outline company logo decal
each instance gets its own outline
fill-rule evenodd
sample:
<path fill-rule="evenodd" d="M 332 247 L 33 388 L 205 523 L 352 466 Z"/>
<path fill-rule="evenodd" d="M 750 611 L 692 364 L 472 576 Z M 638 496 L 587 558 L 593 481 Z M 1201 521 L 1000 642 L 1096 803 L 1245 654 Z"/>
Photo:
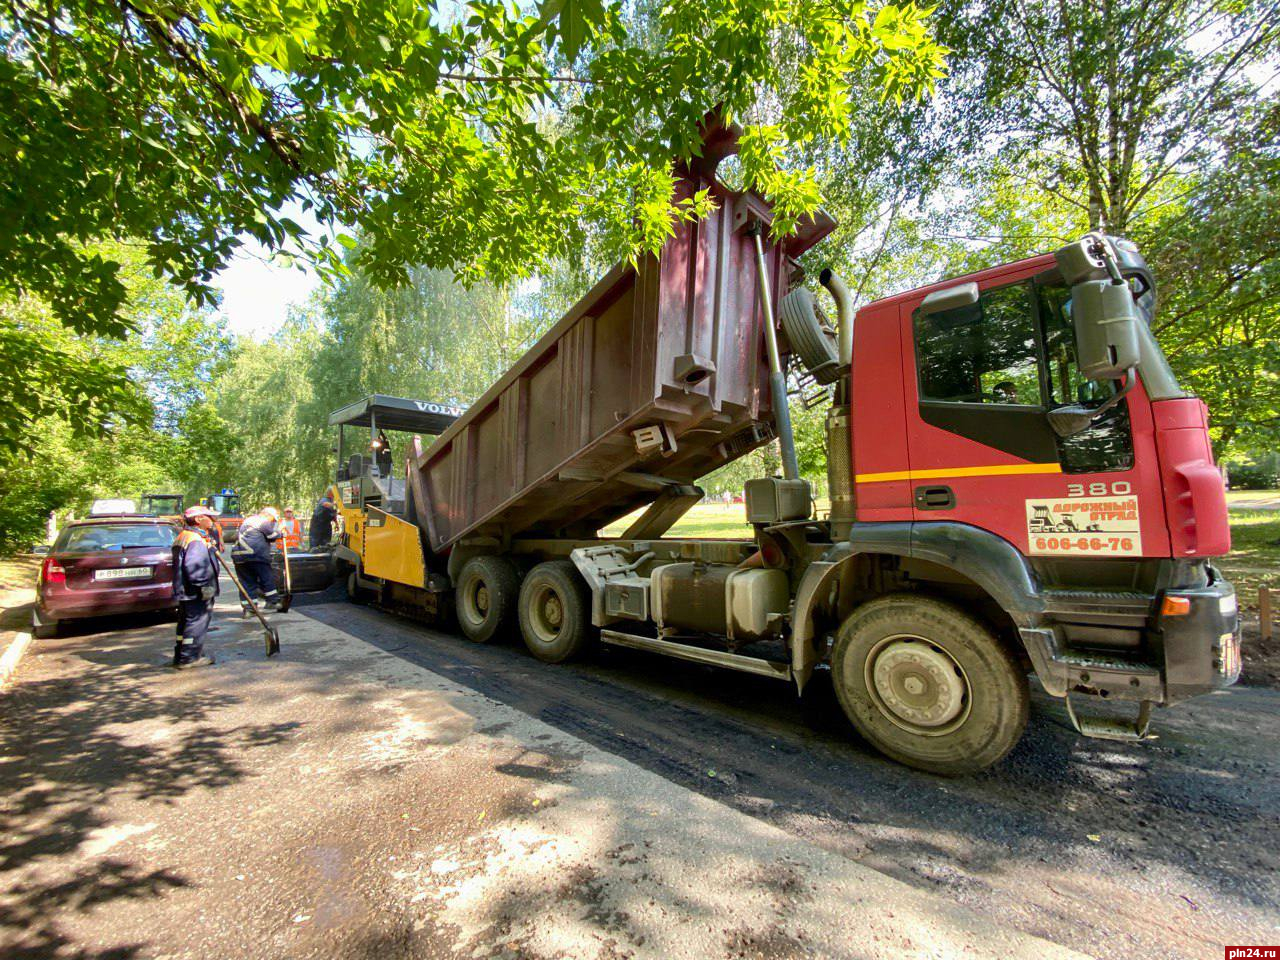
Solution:
<path fill-rule="evenodd" d="M 1112 496 L 1099 498 L 1034 498 L 1025 501 L 1030 554 L 1037 555 L 1082 556 L 1142 556 L 1138 500 L 1137 496 Z"/>
<path fill-rule="evenodd" d="M 418 410 L 421 412 L 447 415 L 456 417 L 461 416 L 463 410 L 459 407 L 454 407 L 423 401 L 413 401 Z"/>

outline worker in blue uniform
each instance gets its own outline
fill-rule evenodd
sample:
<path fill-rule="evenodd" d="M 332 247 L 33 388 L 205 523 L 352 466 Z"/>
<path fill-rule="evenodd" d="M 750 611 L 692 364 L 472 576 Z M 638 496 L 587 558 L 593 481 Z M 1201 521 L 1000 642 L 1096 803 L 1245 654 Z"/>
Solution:
<path fill-rule="evenodd" d="M 310 546 L 311 550 L 319 550 L 326 547 L 331 543 L 334 525 L 337 517 L 337 512 L 333 500 L 326 495 L 319 500 L 311 518 L 309 526 L 309 534 Z"/>
<path fill-rule="evenodd" d="M 272 507 L 267 507 L 245 519 L 239 529 L 237 542 L 232 548 L 231 554 L 236 573 L 250 596 L 257 592 L 269 606 L 277 606 L 280 600 L 271 563 L 272 544 L 283 538 L 284 534 L 280 527 L 278 511 Z M 245 616 L 249 614 L 248 604 L 242 599 L 242 611 Z"/>
<path fill-rule="evenodd" d="M 173 666 L 179 670 L 212 665 L 214 660 L 203 653 L 204 640 L 210 625 L 214 603 L 218 592 L 218 574 L 216 561 L 211 552 L 210 541 L 215 512 L 204 506 L 193 506 L 184 512 L 185 526 L 173 543 L 173 593 L 180 606 Z"/>

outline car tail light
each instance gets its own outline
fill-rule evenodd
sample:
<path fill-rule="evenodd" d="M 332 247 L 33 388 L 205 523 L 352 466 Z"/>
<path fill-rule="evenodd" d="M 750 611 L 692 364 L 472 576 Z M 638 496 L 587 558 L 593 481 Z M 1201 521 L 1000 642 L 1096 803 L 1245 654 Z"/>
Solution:
<path fill-rule="evenodd" d="M 66 583 L 66 573 L 65 568 L 58 563 L 54 558 L 47 558 L 42 563 L 41 576 L 43 583 Z"/>

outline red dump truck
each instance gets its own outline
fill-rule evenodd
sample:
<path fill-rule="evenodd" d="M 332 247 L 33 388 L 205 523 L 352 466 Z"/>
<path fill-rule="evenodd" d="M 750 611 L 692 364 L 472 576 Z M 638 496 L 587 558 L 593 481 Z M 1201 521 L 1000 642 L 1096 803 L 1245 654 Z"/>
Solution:
<path fill-rule="evenodd" d="M 1211 562 L 1230 548 L 1223 484 L 1211 457 L 1205 405 L 1179 386 L 1150 330 L 1156 282 L 1135 247 L 1094 234 L 1059 250 L 853 308 L 846 286 L 827 269 L 817 279 L 833 296 L 838 324 L 827 322 L 797 260 L 834 227 L 820 214 L 787 239 L 771 237 L 771 207 L 755 194 L 730 191 L 715 179 L 716 162 L 735 148 L 732 130 L 709 130 L 702 158 L 681 170 L 679 197 L 708 188 L 718 207 L 708 219 L 679 226 L 659 256 L 614 268 L 464 414 L 423 402 L 374 396 L 334 415 L 337 427 L 415 433 L 407 462 L 392 468 L 358 452 L 342 462 L 332 491 L 345 522 L 337 556 L 353 596 L 436 617 L 455 616 L 464 636 L 481 643 L 518 631 L 536 658 L 564 662 L 599 642 L 776 678 L 803 690 L 816 669 L 828 670 L 840 704 L 866 740 L 902 763 L 945 774 L 972 772 L 996 762 L 1016 744 L 1028 719 L 1028 675 L 1066 703 L 1081 734 L 1120 739 L 1146 738 L 1151 710 L 1234 683 L 1241 668 L 1235 594 Z M 747 482 L 744 503 L 752 538 L 722 541 L 663 536 L 701 495 L 698 478 L 766 443 L 780 445 L 782 475 Z M 827 421 L 830 514 L 820 517 L 797 466 L 787 405 L 787 372 L 814 379 L 832 392 Z M 642 508 L 620 537 L 601 537 L 600 529 Z"/>

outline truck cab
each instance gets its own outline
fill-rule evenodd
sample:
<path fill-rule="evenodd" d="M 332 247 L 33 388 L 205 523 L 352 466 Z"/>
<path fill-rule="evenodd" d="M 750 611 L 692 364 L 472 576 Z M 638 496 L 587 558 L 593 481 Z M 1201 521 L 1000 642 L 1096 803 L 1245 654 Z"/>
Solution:
<path fill-rule="evenodd" d="M 140 513 L 151 516 L 160 516 L 181 519 L 184 507 L 184 497 L 180 494 L 144 493 L 141 499 Z"/>
<path fill-rule="evenodd" d="M 857 522 L 849 537 L 890 552 L 908 582 L 958 576 L 972 596 L 1001 609 L 998 618 L 1015 629 L 1048 692 L 1166 705 L 1234 682 L 1240 669 L 1234 592 L 1211 562 L 1230 549 L 1224 486 L 1210 450 L 1206 407 L 1179 386 L 1149 328 L 1155 309 L 1155 281 L 1135 247 L 1123 241 L 1094 236 L 1090 243 L 1107 245 L 1136 311 L 1136 354 L 1128 371 L 1092 377 L 1079 358 L 1073 277 L 1064 275 L 1063 252 L 1013 263 L 870 303 L 857 312 L 853 333 L 851 409 L 852 480 Z M 1077 417 L 1070 430 L 1054 423 L 1056 410 Z"/>
<path fill-rule="evenodd" d="M 218 492 L 202 499 L 201 503 L 218 513 L 215 522 L 224 544 L 234 544 L 238 538 L 239 528 L 243 521 L 239 495 L 233 488 L 225 487 Z"/>

